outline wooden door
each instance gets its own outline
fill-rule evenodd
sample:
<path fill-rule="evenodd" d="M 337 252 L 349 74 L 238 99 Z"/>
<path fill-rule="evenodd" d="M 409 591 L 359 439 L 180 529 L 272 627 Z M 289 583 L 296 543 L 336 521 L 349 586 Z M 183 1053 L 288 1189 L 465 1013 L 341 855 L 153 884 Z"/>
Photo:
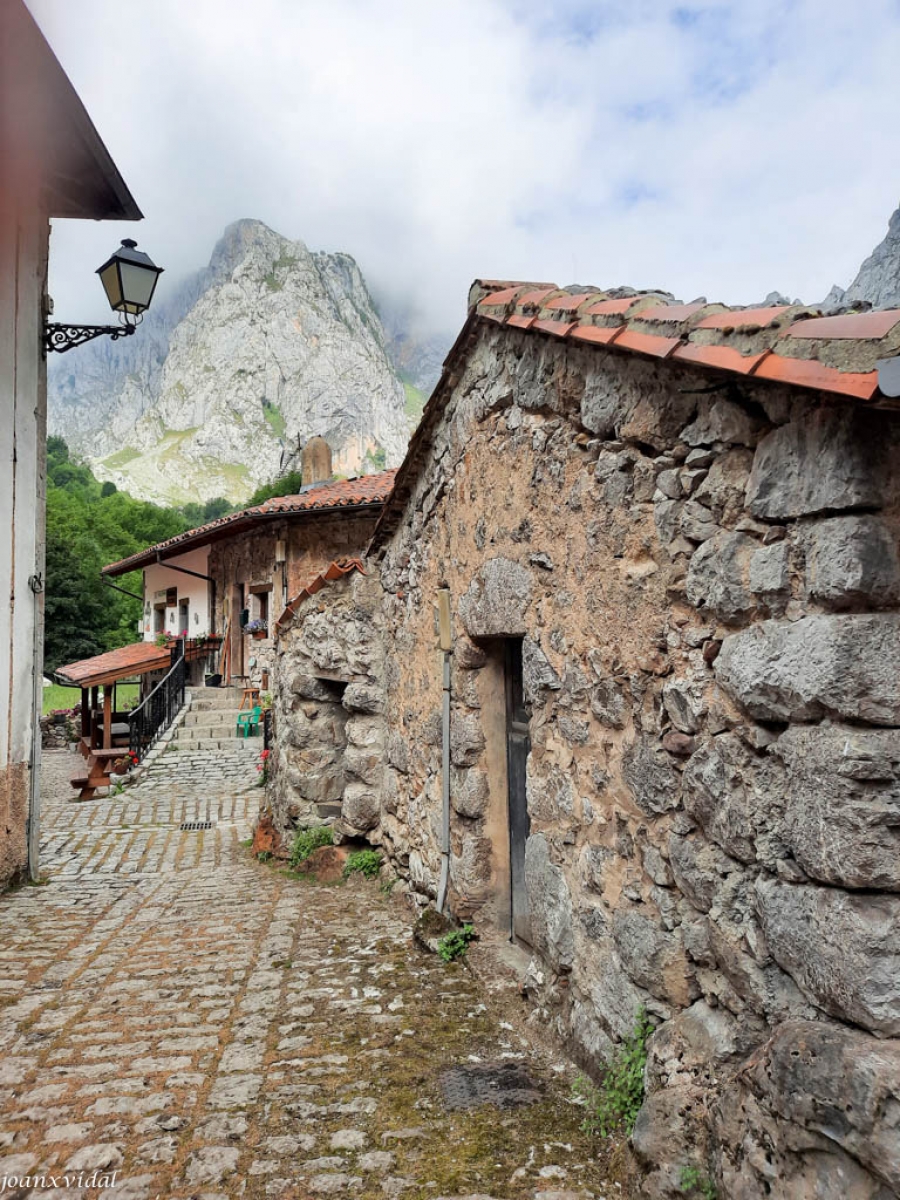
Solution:
<path fill-rule="evenodd" d="M 244 630 L 240 620 L 245 604 L 245 590 L 243 584 L 233 585 L 230 621 L 230 654 L 229 673 L 232 679 L 242 678 L 244 674 Z"/>
<path fill-rule="evenodd" d="M 526 790 L 526 766 L 530 745 L 528 714 L 525 706 L 522 661 L 522 639 L 507 639 L 506 644 L 505 666 L 506 700 L 508 799 L 508 815 L 510 846 L 510 926 L 513 937 L 531 945 L 530 914 L 525 879 L 525 845 L 530 829 Z"/>

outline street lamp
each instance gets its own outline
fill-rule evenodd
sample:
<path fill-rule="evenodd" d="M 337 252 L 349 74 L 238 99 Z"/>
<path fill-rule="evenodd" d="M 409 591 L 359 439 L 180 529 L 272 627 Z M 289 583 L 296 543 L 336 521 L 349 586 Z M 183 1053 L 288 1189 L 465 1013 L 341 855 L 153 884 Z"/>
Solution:
<path fill-rule="evenodd" d="M 113 340 L 133 334 L 152 300 L 158 279 L 163 269 L 155 265 L 146 253 L 137 250 L 137 243 L 131 239 L 125 239 L 114 253 L 97 271 L 112 309 L 119 314 L 120 324 L 107 326 L 46 323 L 44 341 L 46 351 L 65 352 L 97 337 L 108 335 Z"/>

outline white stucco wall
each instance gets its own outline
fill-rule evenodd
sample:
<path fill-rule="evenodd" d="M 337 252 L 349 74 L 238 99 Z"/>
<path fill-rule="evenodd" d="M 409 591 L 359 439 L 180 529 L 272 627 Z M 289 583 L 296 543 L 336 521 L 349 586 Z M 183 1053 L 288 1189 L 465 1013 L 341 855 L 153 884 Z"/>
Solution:
<path fill-rule="evenodd" d="M 40 212 L 36 201 L 18 208 L 0 191 L 0 456 L 0 709 L 0 887 L 25 873 L 30 810 L 31 816 L 32 863 L 37 863 L 37 812 L 40 742 L 36 735 L 36 709 L 41 690 L 43 643 L 44 506 L 45 487 L 46 370 L 41 348 L 43 291 L 45 286 L 49 227 L 46 215 Z"/>
<path fill-rule="evenodd" d="M 157 635 L 154 622 L 154 608 L 165 600 L 165 593 L 170 589 L 177 589 L 178 604 L 165 608 L 165 633 L 175 635 L 183 631 L 179 613 L 179 604 L 188 601 L 188 637 L 210 633 L 210 609 L 209 590 L 211 585 L 207 581 L 171 569 L 178 566 L 201 574 L 208 574 L 209 547 L 202 547 L 171 559 L 166 563 L 154 564 L 144 569 L 144 604 L 142 618 L 141 633 L 144 641 L 154 641 Z"/>

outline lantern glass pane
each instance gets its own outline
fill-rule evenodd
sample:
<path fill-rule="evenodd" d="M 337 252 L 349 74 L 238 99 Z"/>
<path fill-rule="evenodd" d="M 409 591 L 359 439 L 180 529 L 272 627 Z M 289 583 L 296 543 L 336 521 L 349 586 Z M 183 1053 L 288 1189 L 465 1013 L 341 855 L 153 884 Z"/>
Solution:
<path fill-rule="evenodd" d="M 122 311 L 122 295 L 117 263 L 114 261 L 107 265 L 100 274 L 101 281 L 108 298 L 111 308 L 115 311 Z"/>
<path fill-rule="evenodd" d="M 130 313 L 141 313 L 149 306 L 157 279 L 157 271 L 139 265 L 122 262 L 120 266 L 125 305 L 125 310 Z"/>

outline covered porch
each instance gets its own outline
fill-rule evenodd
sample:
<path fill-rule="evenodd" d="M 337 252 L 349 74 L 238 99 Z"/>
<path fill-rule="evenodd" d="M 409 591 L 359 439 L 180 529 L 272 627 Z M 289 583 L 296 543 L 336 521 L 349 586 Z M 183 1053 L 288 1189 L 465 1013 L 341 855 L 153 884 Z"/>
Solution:
<path fill-rule="evenodd" d="M 146 694 L 148 676 L 168 672 L 173 665 L 178 652 L 151 643 L 139 642 L 61 667 L 54 673 L 60 683 L 81 688 L 79 749 L 86 763 L 86 771 L 72 778 L 72 786 L 79 790 L 78 799 L 92 799 L 99 787 L 109 786 L 109 774 L 128 756 L 131 749 L 131 728 L 128 711 L 116 711 L 116 683 L 137 677 L 141 679 L 141 698 Z"/>

